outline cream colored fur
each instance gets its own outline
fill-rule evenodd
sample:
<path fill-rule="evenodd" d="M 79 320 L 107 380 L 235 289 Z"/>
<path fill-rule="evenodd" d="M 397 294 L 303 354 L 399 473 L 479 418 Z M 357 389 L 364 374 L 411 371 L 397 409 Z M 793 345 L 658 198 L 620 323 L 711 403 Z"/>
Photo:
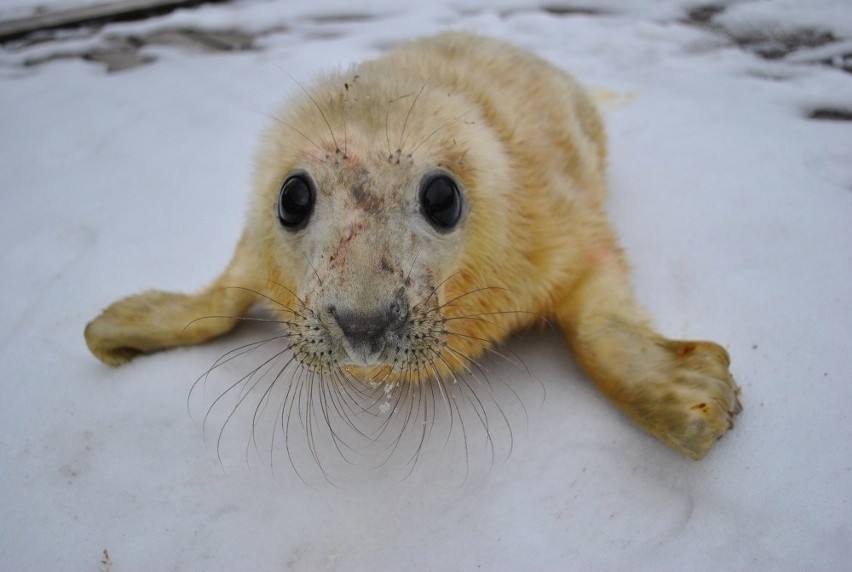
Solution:
<path fill-rule="evenodd" d="M 371 307 L 402 291 L 412 307 L 406 338 L 378 364 L 379 378 L 390 383 L 417 383 L 429 377 L 448 377 L 515 330 L 550 316 L 562 326 L 580 364 L 605 394 L 640 426 L 688 457 L 699 460 L 730 427 L 740 407 L 726 351 L 715 343 L 671 341 L 658 334 L 634 298 L 624 258 L 604 210 L 606 143 L 600 117 L 582 88 L 566 74 L 541 59 L 505 43 L 465 34 L 451 33 L 414 42 L 346 72 L 325 77 L 284 107 L 266 134 L 259 158 L 248 223 L 230 266 L 210 287 L 195 295 L 148 292 L 116 302 L 86 328 L 86 341 L 94 354 L 109 365 L 120 365 L 139 353 L 208 340 L 229 331 L 250 307 L 261 301 L 279 315 L 297 358 L 307 368 L 321 372 L 342 369 L 355 375 L 377 377 L 375 364 L 360 361 L 341 349 L 341 335 L 324 310 L 341 301 L 354 307 Z M 425 174 L 437 168 L 452 174 L 465 196 L 466 214 L 457 229 L 443 235 L 433 231 L 418 212 L 417 185 Z M 274 210 L 282 182 L 297 169 L 310 173 L 318 188 L 317 206 L 309 225 L 298 233 L 283 231 Z"/>

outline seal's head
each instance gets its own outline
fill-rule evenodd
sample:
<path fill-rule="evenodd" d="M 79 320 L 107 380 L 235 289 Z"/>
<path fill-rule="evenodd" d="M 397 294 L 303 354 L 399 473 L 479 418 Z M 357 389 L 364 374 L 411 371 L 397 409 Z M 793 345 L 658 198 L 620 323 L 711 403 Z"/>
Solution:
<path fill-rule="evenodd" d="M 248 223 L 259 238 L 261 267 L 268 271 L 262 292 L 286 325 L 295 357 L 308 369 L 320 372 L 344 370 L 360 377 L 388 380 L 432 377 L 464 368 L 468 360 L 517 324 L 517 316 L 494 314 L 504 300 L 502 281 L 495 280 L 508 214 L 493 203 L 508 181 L 499 141 L 468 101 L 421 84 L 402 84 L 360 72 L 358 78 L 331 77 L 286 107 L 267 134 L 258 167 L 256 199 Z"/>

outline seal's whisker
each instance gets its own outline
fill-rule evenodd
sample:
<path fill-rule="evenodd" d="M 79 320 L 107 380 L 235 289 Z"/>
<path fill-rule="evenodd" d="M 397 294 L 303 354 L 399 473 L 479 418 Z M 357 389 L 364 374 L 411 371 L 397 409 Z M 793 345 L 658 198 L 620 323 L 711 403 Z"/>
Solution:
<path fill-rule="evenodd" d="M 398 146 L 398 153 L 401 154 L 405 144 L 405 140 L 407 139 L 406 131 L 412 112 L 423 93 L 438 69 L 434 69 L 428 76 L 414 98 L 406 114 L 400 134 L 400 140 Z"/>
<path fill-rule="evenodd" d="M 414 464 L 419 458 L 421 452 L 427 441 L 433 434 L 435 427 L 437 408 L 437 404 L 434 391 L 437 384 L 440 383 L 441 375 L 437 368 L 433 363 L 430 362 L 424 365 L 428 375 L 420 385 L 420 395 L 422 402 L 423 419 L 417 454 L 411 468 L 413 472 Z M 428 372 L 431 368 L 431 373 Z"/>
<path fill-rule="evenodd" d="M 495 355 L 507 361 L 507 363 L 524 368 L 527 377 L 531 378 L 536 380 L 542 392 L 542 404 L 546 396 L 546 387 L 543 383 L 532 371 L 521 357 L 515 352 L 508 348 L 503 348 L 513 355 L 514 360 L 498 351 L 492 346 L 482 348 L 487 352 Z M 515 400 L 522 409 L 526 423 L 528 424 L 529 420 L 528 412 L 523 400 L 511 384 L 504 380 L 502 377 L 491 372 L 491 377 L 496 379 L 513 395 Z M 484 364 L 478 363 L 479 367 L 485 368 Z M 460 336 L 460 334 L 452 333 L 452 335 Z"/>
<path fill-rule="evenodd" d="M 513 359 L 494 348 L 494 342 L 483 338 L 450 331 L 448 328 L 444 330 L 445 335 L 453 336 L 465 339 L 469 339 L 481 343 L 481 349 L 488 353 L 495 355 L 503 359 L 508 363 L 515 366 L 523 367 L 528 377 L 534 377 L 532 372 L 524 361 L 517 353 L 508 348 L 504 348 L 515 358 Z M 528 422 L 528 413 L 523 401 L 520 396 L 509 383 L 504 380 L 499 375 L 495 375 L 491 372 L 492 376 L 499 380 L 502 385 L 512 393 L 516 401 L 523 411 L 527 424 Z M 538 381 L 544 392 L 546 390 L 540 379 Z M 478 367 L 484 368 L 486 367 L 477 361 Z M 466 355 L 465 360 L 471 360 Z M 460 353 L 456 350 L 456 354 L 464 355 Z"/>
<path fill-rule="evenodd" d="M 414 96 L 416 92 L 412 92 L 394 97 L 387 100 L 385 120 L 385 132 L 388 157 L 388 162 L 393 162 L 395 154 L 398 162 L 400 151 L 399 148 L 396 153 L 392 150 L 392 146 L 390 141 L 389 128 L 391 109 L 392 105 L 401 100 Z"/>
<path fill-rule="evenodd" d="M 257 443 L 256 436 L 258 424 L 261 416 L 265 413 L 266 409 L 270 402 L 272 394 L 272 390 L 277 384 L 283 374 L 291 364 L 297 363 L 292 355 L 279 370 L 267 387 L 257 405 L 252 420 L 252 440 L 256 450 L 259 454 L 259 447 Z M 274 430 L 273 437 L 274 439 Z"/>
<path fill-rule="evenodd" d="M 427 314 L 435 311 L 439 311 L 453 305 L 457 301 L 470 295 L 486 291 L 494 290 L 496 289 L 511 292 L 509 289 L 499 286 L 486 286 L 474 289 L 457 296 L 429 310 Z"/>
<path fill-rule="evenodd" d="M 494 345 L 495 341 L 467 334 L 462 334 L 445 329 L 443 334 L 473 341 L 481 343 L 481 350 L 497 356 L 503 359 L 508 363 L 516 366 L 523 367 L 528 375 L 532 375 L 530 370 L 517 353 L 509 349 L 507 349 L 514 357 L 510 357 L 495 349 Z"/>
<path fill-rule="evenodd" d="M 483 316 L 493 316 L 517 314 L 523 314 L 541 318 L 540 314 L 531 311 L 517 310 L 505 310 L 501 311 L 479 312 L 474 314 L 459 316 L 453 316 L 444 318 L 444 322 L 467 319 L 477 319 Z"/>
<path fill-rule="evenodd" d="M 214 370 L 239 357 L 269 342 L 286 338 L 286 334 L 272 336 L 265 339 L 249 343 L 230 350 L 218 358 L 211 366 L 194 381 L 187 395 L 186 406 L 191 418 L 190 401 L 198 383 L 204 380 L 206 386 L 209 376 Z"/>
<path fill-rule="evenodd" d="M 289 76 L 292 81 L 297 85 L 313 104 L 319 113 L 326 125 L 335 147 L 335 152 L 339 152 L 340 149 L 330 122 L 322 108 L 310 92 L 297 80 L 283 68 L 278 68 Z"/>
<path fill-rule="evenodd" d="M 224 433 L 228 425 L 239 407 L 245 400 L 250 393 L 245 390 L 245 386 L 250 384 L 253 389 L 262 378 L 261 375 L 252 385 L 251 381 L 262 368 L 284 353 L 286 349 L 279 352 L 256 367 L 230 387 L 213 402 L 208 411 L 208 414 L 224 396 L 231 392 L 236 387 L 241 386 L 236 405 L 233 407 L 223 423 L 218 434 L 216 445 L 216 450 L 220 463 L 222 462 L 221 457 L 221 444 Z"/>
<path fill-rule="evenodd" d="M 298 367 L 299 372 L 297 376 L 291 379 L 291 383 L 283 401 L 280 413 L 280 427 L 285 443 L 285 449 L 290 465 L 302 481 L 307 484 L 308 482 L 299 470 L 292 453 L 290 441 L 290 424 L 292 419 L 293 409 L 296 405 L 297 399 L 297 395 L 301 395 L 301 390 L 303 382 L 303 378 L 304 368 Z M 275 431 L 273 429 L 273 438 L 270 445 L 270 454 L 272 457 L 273 452 Z M 285 408 L 287 412 L 285 417 Z"/>
<path fill-rule="evenodd" d="M 320 157 L 325 156 L 326 152 L 317 142 L 309 137 L 303 132 L 285 121 L 274 115 L 266 113 L 267 117 L 286 127 L 290 129 L 302 137 L 317 149 L 321 153 Z"/>
<path fill-rule="evenodd" d="M 280 335 L 243 345 L 228 352 L 216 360 L 212 366 L 207 371 L 197 378 L 190 389 L 187 399 L 187 408 L 189 408 L 189 401 L 198 383 L 204 380 L 206 385 L 210 375 L 214 370 L 226 364 L 231 361 L 247 354 L 261 347 L 267 343 L 276 340 L 286 338 L 286 335 Z M 202 433 L 204 434 L 207 420 L 211 412 L 217 401 L 221 399 L 228 393 L 239 383 L 239 381 L 224 391 L 208 409 L 204 417 L 202 424 Z"/>
<path fill-rule="evenodd" d="M 280 417 L 283 421 L 283 414 L 287 404 L 290 395 L 295 385 L 291 381 L 288 385 L 284 396 L 281 401 L 281 407 L 277 410 L 275 418 L 276 422 L 272 426 L 269 448 L 270 467 L 273 477 L 275 474 L 275 456 L 274 454 L 278 421 Z M 276 380 L 281 378 L 291 361 L 288 361 L 285 365 L 281 367 L 276 375 Z M 302 366 L 296 361 L 294 366 L 298 369 Z M 300 479 L 304 480 L 297 470 L 296 472 Z"/>
<path fill-rule="evenodd" d="M 322 417 L 325 422 L 327 428 L 333 445 L 342 459 L 349 464 L 354 464 L 349 455 L 353 450 L 351 446 L 343 439 L 338 435 L 331 417 L 331 412 L 332 406 L 328 402 L 329 397 L 327 393 L 328 389 L 328 385 L 323 374 L 319 374 L 318 400 Z M 347 453 L 342 449 L 348 449 Z"/>
<path fill-rule="evenodd" d="M 367 374 L 367 380 L 372 381 L 376 379 L 376 375 L 384 370 L 388 365 L 381 363 L 375 366 L 374 366 L 372 370 Z M 388 372 L 383 379 L 386 379 L 392 372 Z"/>
<path fill-rule="evenodd" d="M 396 383 L 383 385 L 384 398 L 377 402 L 379 413 L 386 415 L 382 421 L 370 435 L 370 438 L 374 441 L 378 441 L 384 434 L 390 426 L 395 417 L 398 412 L 398 407 L 402 397 L 402 391 L 399 386 L 408 385 L 401 381 Z"/>
<path fill-rule="evenodd" d="M 485 366 L 478 362 L 473 362 L 476 369 L 481 372 L 487 391 L 492 403 L 498 412 L 508 433 L 509 441 L 505 456 L 502 461 L 508 460 L 514 449 L 514 432 L 508 417 L 499 400 L 495 398 L 492 381 L 493 373 L 488 370 Z M 509 389 L 515 397 L 523 411 L 528 424 L 528 419 L 526 410 L 520 397 L 500 376 L 496 376 L 500 383 Z M 478 383 L 483 384 L 477 375 L 472 376 Z"/>
<path fill-rule="evenodd" d="M 421 244 L 416 251 L 411 264 L 409 268 L 404 277 L 403 284 L 407 284 L 410 280 L 411 274 L 420 255 L 424 246 Z"/>
<path fill-rule="evenodd" d="M 349 464 L 356 464 L 351 457 L 357 450 L 355 446 L 338 434 L 331 413 L 334 412 L 338 418 L 342 420 L 346 427 L 355 432 L 356 436 L 366 440 L 367 436 L 361 428 L 356 425 L 350 416 L 351 411 L 347 410 L 341 403 L 343 398 L 340 392 L 340 386 L 335 383 L 324 383 L 324 389 L 326 393 L 326 401 L 330 406 L 326 405 L 328 412 L 327 420 L 334 439 L 347 449 L 348 453 L 340 453 Z"/>
<path fill-rule="evenodd" d="M 333 403 L 338 414 L 350 428 L 357 432 L 361 436 L 366 438 L 366 436 L 356 424 L 352 420 L 352 416 L 362 412 L 360 411 L 354 411 L 351 406 L 359 407 L 359 403 L 351 397 L 346 386 L 347 382 L 342 379 L 338 370 L 331 370 L 329 374 L 333 382 L 329 384 L 334 393 L 334 399 Z"/>
<path fill-rule="evenodd" d="M 242 286 L 225 286 L 220 288 L 220 290 L 229 289 L 233 289 L 240 290 L 252 293 L 270 302 L 279 308 L 296 316 L 304 319 L 304 316 L 300 314 L 287 305 L 265 294 L 254 289 Z M 298 297 L 294 296 L 297 301 L 307 309 L 307 307 Z M 270 280 L 272 283 L 289 291 L 290 290 Z"/>
<path fill-rule="evenodd" d="M 387 148 L 388 161 L 391 162 L 393 155 L 391 148 L 389 133 L 389 120 L 391 108 L 391 104 L 395 102 L 393 99 L 388 101 L 386 108 L 385 123 L 385 130 L 384 128 L 386 138 Z"/>
<path fill-rule="evenodd" d="M 496 323 L 483 317 L 482 318 L 482 314 L 471 314 L 473 315 L 461 316 L 456 316 L 449 318 L 444 318 L 444 322 L 447 323 L 452 321 L 463 320 L 476 321 L 484 323 L 490 325 L 488 326 L 496 327 Z"/>
<path fill-rule="evenodd" d="M 486 387 L 491 402 L 496 408 L 508 432 L 509 444 L 504 460 L 509 458 L 514 448 L 514 433 L 508 417 L 493 393 L 490 380 L 484 368 L 476 361 L 450 348 L 450 350 L 456 354 L 455 358 L 459 363 L 466 374 L 481 386 Z M 486 433 L 486 440 L 491 457 L 492 469 L 496 460 L 496 446 L 492 437 L 487 411 L 479 395 L 462 374 L 459 378 L 469 393 L 468 399 L 471 403 L 480 420 Z M 473 371 L 467 364 L 473 365 L 480 373 L 482 378 Z M 476 403 L 469 399 L 472 395 Z"/>
<path fill-rule="evenodd" d="M 296 409 L 297 416 L 300 425 L 303 431 L 307 431 L 305 420 L 305 415 L 303 415 L 301 406 L 304 401 L 306 384 L 311 372 L 305 366 L 299 369 L 299 377 L 298 390 L 295 402 L 298 406 Z"/>
<path fill-rule="evenodd" d="M 440 395 L 444 402 L 450 421 L 447 437 L 445 441 L 444 448 L 448 445 L 454 425 L 454 415 L 449 396 L 449 390 L 442 375 L 437 375 L 434 380 L 439 390 Z M 453 369 L 440 352 L 433 350 L 436 357 L 443 363 L 452 379 L 454 384 L 457 384 L 456 375 Z M 437 368 L 435 370 L 437 374 Z"/>
<path fill-rule="evenodd" d="M 251 428 L 250 436 L 247 440 L 245 450 L 245 458 L 246 464 L 250 464 L 250 459 L 249 455 L 252 448 L 258 455 L 260 452 L 260 448 L 257 442 L 257 426 L 259 417 L 265 413 L 269 402 L 269 398 L 272 390 L 275 385 L 275 377 L 269 382 L 255 405 L 254 411 L 252 415 Z M 271 365 L 260 379 L 267 379 L 270 372 L 273 366 Z"/>
<path fill-rule="evenodd" d="M 488 413 L 484 404 L 478 394 L 471 386 L 468 380 L 465 376 L 460 376 L 460 393 L 471 405 L 485 432 L 486 445 L 489 453 L 491 468 L 493 468 L 496 458 L 496 452 L 494 443 L 491 432 L 491 424 Z M 470 374 L 474 379 L 476 375 Z"/>
<path fill-rule="evenodd" d="M 416 393 L 415 388 L 422 384 L 418 369 L 410 372 L 410 376 L 409 383 L 406 384 L 406 403 L 407 405 L 406 414 L 400 428 L 400 440 L 413 424 L 416 424 L 420 410 L 415 405 L 415 397 Z M 416 374 L 417 379 L 414 378 Z"/>
<path fill-rule="evenodd" d="M 317 279 L 320 288 L 321 287 L 323 286 L 323 282 L 319 274 L 311 261 L 308 256 L 304 253 L 302 253 L 303 257 L 307 262 Z"/>
<path fill-rule="evenodd" d="M 354 450 L 352 446 L 337 433 L 333 417 L 335 413 L 340 417 L 340 411 L 337 407 L 333 396 L 333 392 L 326 378 L 326 372 L 320 372 L 318 382 L 318 390 L 319 404 L 322 417 L 325 422 L 334 446 L 340 456 L 349 464 L 354 464 L 349 456 Z M 349 452 L 344 452 L 342 448 L 347 450 Z M 357 427 L 353 430 L 357 431 Z"/>
<path fill-rule="evenodd" d="M 299 304 L 299 305 L 310 313 L 311 312 L 310 308 L 303 299 L 296 294 L 292 289 L 270 278 L 265 278 L 263 280 L 285 291 L 291 295 Z M 281 303 L 281 302 L 271 298 L 266 298 L 277 305 L 283 306 L 289 309 L 289 308 Z M 260 294 L 259 292 L 254 291 L 255 293 Z"/>
<path fill-rule="evenodd" d="M 427 413 L 424 409 L 426 401 L 423 398 L 423 389 L 424 381 L 420 375 L 420 370 L 416 370 L 417 380 L 413 383 L 418 388 L 416 393 L 417 399 L 416 405 L 412 407 L 414 411 L 414 427 L 416 427 L 422 415 L 423 419 L 419 424 L 420 428 L 419 435 L 419 441 L 414 451 L 410 457 L 403 465 L 403 467 L 409 466 L 408 471 L 404 478 L 410 477 L 422 452 L 426 436 L 427 426 Z M 411 426 L 409 422 L 405 422 L 404 427 Z M 412 404 L 414 403 L 414 399 L 412 395 Z"/>
<path fill-rule="evenodd" d="M 182 333 L 195 323 L 205 320 L 212 319 L 222 319 L 235 320 L 243 322 L 255 322 L 272 323 L 290 327 L 294 326 L 296 324 L 291 321 L 268 318 L 264 318 L 245 316 L 217 315 L 207 315 L 192 320 L 183 328 Z"/>
<path fill-rule="evenodd" d="M 330 426 L 329 428 L 333 431 L 334 420 L 338 419 L 342 420 L 345 426 L 360 436 L 361 434 L 360 428 L 353 423 L 347 411 L 340 401 L 342 398 L 339 387 L 332 371 L 329 371 L 327 375 L 332 379 L 330 383 L 324 376 L 322 389 L 325 396 L 327 412 L 327 422 Z M 341 439 L 349 451 L 354 451 L 354 447 L 345 439 Z"/>
<path fill-rule="evenodd" d="M 306 429 L 305 433 L 307 437 L 308 450 L 323 478 L 329 484 L 336 487 L 338 486 L 332 479 L 328 472 L 320 454 L 320 450 L 317 444 L 318 431 L 320 426 L 316 416 L 315 405 L 315 394 L 318 373 L 314 371 L 309 371 L 306 380 L 306 400 L 304 404 L 305 408 Z"/>
<path fill-rule="evenodd" d="M 480 348 L 484 351 L 492 350 L 492 347 L 495 342 L 489 339 L 471 335 L 458 333 L 445 328 L 441 332 L 446 336 L 452 336 L 467 340 L 475 341 L 480 343 Z M 494 352 L 502 357 L 506 357 L 496 352 Z"/>
<path fill-rule="evenodd" d="M 430 437 L 434 429 L 437 410 L 437 402 L 435 394 L 435 386 L 442 382 L 442 377 L 438 369 L 433 362 L 429 362 L 426 366 L 427 368 L 431 368 L 432 372 L 429 377 L 430 381 L 424 385 L 428 387 L 432 414 L 429 431 Z"/>
<path fill-rule="evenodd" d="M 358 434 L 361 438 L 368 439 L 367 434 L 358 426 L 352 420 L 351 415 L 355 413 L 346 402 L 344 396 L 341 383 L 329 383 L 330 389 L 334 394 L 331 399 L 332 404 L 338 414 L 345 424 Z M 335 374 L 334 379 L 338 381 Z"/>
<path fill-rule="evenodd" d="M 302 416 L 300 407 L 300 416 L 303 420 L 303 425 L 307 439 L 308 448 L 310 453 L 321 472 L 324 479 L 329 480 L 318 452 L 314 430 L 313 401 L 314 380 L 316 373 L 309 369 L 306 373 L 306 381 L 303 387 L 306 389 L 304 405 L 304 415 Z"/>
<path fill-rule="evenodd" d="M 306 408 L 313 402 L 310 398 L 311 393 L 313 378 L 313 372 L 307 369 L 302 369 L 304 375 L 302 381 L 299 385 L 299 390 L 296 410 L 298 414 L 303 433 L 304 433 L 309 452 L 320 471 L 325 476 L 322 464 L 317 455 L 316 447 L 313 440 L 313 430 L 311 423 L 310 409 Z"/>
<path fill-rule="evenodd" d="M 341 382 L 341 388 L 349 403 L 353 405 L 362 413 L 374 415 L 371 409 L 378 401 L 375 392 L 371 393 L 365 389 L 361 389 L 362 385 L 357 379 L 351 379 L 342 367 L 337 367 L 338 378 Z M 366 406 L 361 403 L 363 399 L 370 400 L 374 401 Z"/>
<path fill-rule="evenodd" d="M 419 302 L 412 307 L 412 311 L 419 309 L 422 305 L 426 304 L 437 292 L 440 288 L 453 278 L 462 273 L 460 272 L 456 272 L 451 274 L 431 289 L 429 295 Z"/>
<path fill-rule="evenodd" d="M 390 407 L 388 416 L 386 417 L 387 423 L 383 424 L 383 429 L 378 438 L 382 437 L 385 431 L 392 425 L 391 421 L 404 414 L 404 418 L 399 426 L 399 431 L 383 449 L 384 457 L 382 465 L 388 463 L 390 459 L 396 451 L 405 434 L 405 430 L 408 425 L 411 413 L 410 390 L 412 386 L 411 378 L 407 378 L 405 382 L 397 384 L 395 388 L 399 388 L 399 391 L 395 392 L 395 399 L 394 404 Z M 408 408 L 407 413 L 402 413 L 407 403 Z"/>
<path fill-rule="evenodd" d="M 494 445 L 489 425 L 488 414 L 483 403 L 476 392 L 471 387 L 464 375 L 457 376 L 461 393 L 471 404 L 473 409 L 486 432 L 486 438 L 492 457 L 492 465 L 494 458 Z M 457 358 L 462 368 L 464 373 L 478 381 L 476 374 L 469 368 L 467 364 Z M 462 356 L 462 354 L 448 346 L 449 350 L 458 356 Z M 475 360 L 465 357 L 468 363 L 476 364 Z M 463 390 L 467 388 L 467 393 Z M 506 422 L 508 426 L 508 418 Z"/>
<path fill-rule="evenodd" d="M 397 384 L 396 388 L 399 388 L 396 401 L 390 410 L 389 419 L 398 418 L 399 432 L 385 449 L 387 454 L 385 462 L 389 461 L 398 448 L 411 424 L 411 419 L 414 412 L 414 406 L 413 389 L 417 382 L 414 378 L 414 372 L 410 369 L 406 371 L 406 377 Z"/>
<path fill-rule="evenodd" d="M 462 434 L 462 438 L 465 456 L 465 470 L 464 477 L 462 482 L 465 483 L 469 477 L 470 461 L 470 453 L 467 429 L 465 425 L 464 418 L 459 407 L 455 394 L 450 394 L 451 400 L 452 403 L 457 415 L 459 424 Z M 458 380 L 459 376 L 454 375 L 454 380 L 456 380 L 456 386 L 458 386 Z"/>
<path fill-rule="evenodd" d="M 286 352 L 286 347 L 263 362 L 241 378 L 239 392 L 237 393 L 236 402 L 233 406 L 229 415 L 222 427 L 220 428 L 219 437 L 217 441 L 217 450 L 225 429 L 232 416 L 236 413 L 239 408 L 252 392 L 268 374 L 274 365 L 275 360 Z M 264 400 L 262 395 L 258 405 Z M 235 389 L 233 385 L 228 391 Z M 262 374 L 261 371 L 265 368 L 267 369 Z M 224 397 L 224 393 L 219 397 Z M 252 437 L 254 436 L 254 432 L 252 432 Z M 247 442 L 247 450 L 249 444 Z"/>
<path fill-rule="evenodd" d="M 340 103 L 340 109 L 343 122 L 344 141 L 343 144 L 343 158 L 348 159 L 348 144 L 347 121 L 347 95 L 349 84 L 345 82 L 345 91 L 341 92 Z"/>

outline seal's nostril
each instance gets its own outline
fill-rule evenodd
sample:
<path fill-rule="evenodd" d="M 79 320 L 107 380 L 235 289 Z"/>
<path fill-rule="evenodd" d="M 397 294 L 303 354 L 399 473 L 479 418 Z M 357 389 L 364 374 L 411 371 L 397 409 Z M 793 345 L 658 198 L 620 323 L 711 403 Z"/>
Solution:
<path fill-rule="evenodd" d="M 400 289 L 397 293 L 393 301 L 388 308 L 388 316 L 390 323 L 394 326 L 398 326 L 404 323 L 408 319 L 409 310 L 407 300 L 403 289 Z"/>
<path fill-rule="evenodd" d="M 335 305 L 331 304 L 326 307 L 326 311 L 331 315 L 335 317 L 337 316 L 337 310 Z"/>

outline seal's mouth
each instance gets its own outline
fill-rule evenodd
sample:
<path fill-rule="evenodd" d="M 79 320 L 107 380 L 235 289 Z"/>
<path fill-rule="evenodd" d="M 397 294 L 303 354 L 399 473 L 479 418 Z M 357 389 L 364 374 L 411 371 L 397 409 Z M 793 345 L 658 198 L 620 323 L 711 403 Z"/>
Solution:
<path fill-rule="evenodd" d="M 367 343 L 352 343 L 347 337 L 341 345 L 347 357 L 346 364 L 357 368 L 362 367 L 378 366 L 387 363 L 387 359 L 385 353 L 385 342 L 380 339 L 375 339 L 371 340 Z"/>

